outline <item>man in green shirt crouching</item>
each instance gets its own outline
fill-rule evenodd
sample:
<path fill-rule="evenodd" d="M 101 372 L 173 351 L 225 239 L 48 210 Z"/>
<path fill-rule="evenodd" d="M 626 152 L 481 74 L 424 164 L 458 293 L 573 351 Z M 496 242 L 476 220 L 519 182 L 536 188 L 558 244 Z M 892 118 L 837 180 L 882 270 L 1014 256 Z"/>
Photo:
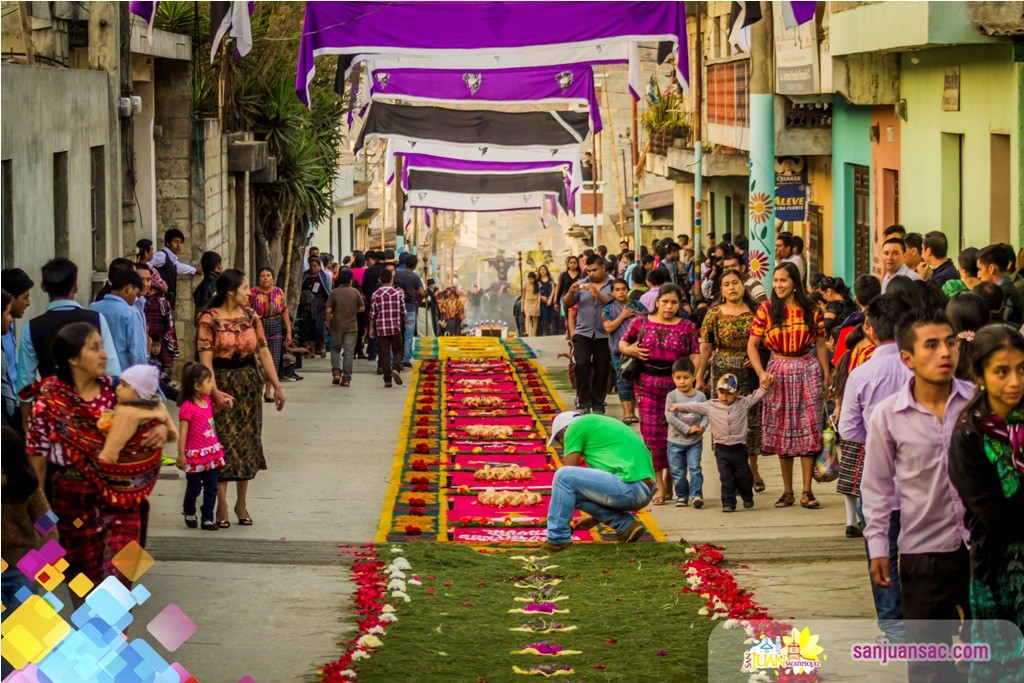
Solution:
<path fill-rule="evenodd" d="M 562 465 L 554 475 L 547 522 L 547 539 L 541 548 L 555 553 L 570 546 L 572 535 L 571 521 L 576 508 L 592 515 L 577 525 L 576 529 L 588 529 L 605 522 L 616 530 L 619 542 L 636 542 L 646 533 L 646 527 L 629 512 L 642 509 L 651 501 L 655 486 L 652 456 L 639 435 L 621 421 L 598 414 L 583 415 L 571 411 L 558 414 L 553 421 L 549 445 L 557 441 L 563 445 Z"/>

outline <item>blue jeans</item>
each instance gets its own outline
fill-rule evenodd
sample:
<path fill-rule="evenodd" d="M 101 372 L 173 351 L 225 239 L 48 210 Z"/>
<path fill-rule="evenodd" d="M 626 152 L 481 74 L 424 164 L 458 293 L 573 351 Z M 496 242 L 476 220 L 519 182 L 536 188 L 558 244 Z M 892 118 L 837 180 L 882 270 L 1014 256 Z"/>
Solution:
<path fill-rule="evenodd" d="M 406 316 L 404 332 L 404 346 L 403 363 L 409 364 L 412 362 L 413 350 L 413 341 L 416 324 L 416 311 L 415 308 L 411 311 L 407 311 Z"/>
<path fill-rule="evenodd" d="M 654 491 L 641 481 L 626 483 L 613 474 L 595 469 L 572 466 L 564 466 L 557 470 L 554 476 L 549 506 L 547 526 L 547 540 L 552 543 L 563 544 L 571 541 L 571 520 L 575 510 L 579 509 L 591 515 L 601 522 L 610 525 L 620 534 L 636 519 L 629 511 L 643 509 L 650 501 Z"/>
<path fill-rule="evenodd" d="M 186 488 L 183 506 L 183 513 L 188 516 L 194 516 L 196 512 L 196 504 L 199 494 L 203 492 L 203 499 L 200 510 L 201 521 L 213 521 L 215 508 L 218 492 L 218 482 L 219 468 L 202 472 L 186 474 Z"/>
<path fill-rule="evenodd" d="M 903 619 L 903 611 L 898 566 L 898 551 L 897 542 L 901 526 L 900 510 L 891 512 L 888 532 L 889 548 L 890 588 L 877 587 L 869 578 L 879 627 L 891 642 L 903 642 L 905 637 Z M 857 513 L 862 525 L 864 522 L 861 499 L 857 498 Z M 867 542 L 865 538 L 865 547 L 867 551 Z M 868 563 L 870 568 L 870 557 Z"/>
<path fill-rule="evenodd" d="M 621 365 L 624 357 L 619 353 L 613 353 L 612 358 L 612 365 L 615 373 L 616 389 L 618 397 L 620 401 L 635 401 L 636 399 L 634 388 L 634 381 L 623 378 L 621 374 Z"/>
<path fill-rule="evenodd" d="M 667 455 L 670 474 L 674 484 L 674 489 L 676 497 L 681 500 L 688 500 L 692 498 L 703 498 L 702 488 L 703 478 L 701 465 L 702 449 L 702 442 L 698 442 L 691 445 L 683 445 L 671 443 L 667 443 Z"/>

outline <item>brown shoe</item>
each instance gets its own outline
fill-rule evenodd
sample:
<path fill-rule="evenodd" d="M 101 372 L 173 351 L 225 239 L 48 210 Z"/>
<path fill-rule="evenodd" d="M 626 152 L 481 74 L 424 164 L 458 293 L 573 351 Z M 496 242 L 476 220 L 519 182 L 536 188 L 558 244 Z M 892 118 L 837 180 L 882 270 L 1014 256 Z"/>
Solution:
<path fill-rule="evenodd" d="M 341 381 L 341 374 L 339 373 L 334 373 L 332 379 L 332 384 L 334 385 L 338 385 Z"/>
<path fill-rule="evenodd" d="M 339 383 L 341 387 L 350 387 L 351 383 L 349 380 L 343 380 Z"/>
<path fill-rule="evenodd" d="M 559 552 L 566 549 L 570 547 L 571 543 L 560 544 L 556 544 L 549 541 L 545 541 L 538 549 L 549 552 Z"/>
<path fill-rule="evenodd" d="M 794 493 L 789 492 L 785 492 L 776 502 L 773 507 L 780 508 L 789 507 L 793 505 L 795 501 Z"/>
<path fill-rule="evenodd" d="M 385 388 L 392 388 L 392 383 L 388 382 L 387 381 L 384 385 Z"/>
<path fill-rule="evenodd" d="M 619 534 L 617 538 L 619 543 L 627 543 L 639 541 L 641 538 L 647 531 L 646 527 L 642 523 L 635 519 L 626 529 L 625 531 Z"/>

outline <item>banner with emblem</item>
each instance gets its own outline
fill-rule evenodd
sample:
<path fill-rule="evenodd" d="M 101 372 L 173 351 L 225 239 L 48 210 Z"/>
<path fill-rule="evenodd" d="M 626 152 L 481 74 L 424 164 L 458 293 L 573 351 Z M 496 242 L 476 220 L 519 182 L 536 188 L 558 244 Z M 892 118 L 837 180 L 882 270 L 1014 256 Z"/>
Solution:
<path fill-rule="evenodd" d="M 634 50 L 623 51 L 620 46 L 646 42 L 659 42 L 659 63 L 675 52 L 678 82 L 686 84 L 689 73 L 685 2 L 542 2 L 436 3 L 412 2 L 308 2 L 306 8 L 297 69 L 296 90 L 300 99 L 309 105 L 308 89 L 315 73 L 315 57 L 323 55 L 340 55 L 339 66 L 345 70 L 351 62 L 378 55 L 420 55 L 449 61 L 438 67 L 475 71 L 512 66 L 501 62 L 502 56 L 533 53 L 538 65 L 555 64 L 628 62 L 639 81 L 638 53 Z M 635 98 L 642 87 L 631 78 L 630 83 Z"/>
<path fill-rule="evenodd" d="M 557 197 L 563 209 L 570 205 L 565 176 L 561 171 L 551 172 L 536 172 L 497 174 L 462 174 L 439 171 L 413 169 L 408 175 L 407 184 L 404 188 L 410 199 L 420 191 L 430 191 L 465 195 L 466 197 L 500 195 L 527 197 L 536 194 L 538 198 L 524 201 L 524 205 L 516 208 L 535 208 L 543 205 L 541 195 L 551 195 Z M 464 210 L 481 210 L 474 208 L 468 208 Z M 410 203 L 410 207 L 418 205 Z"/>
<path fill-rule="evenodd" d="M 569 183 L 570 195 L 578 189 L 579 185 L 572 185 L 571 165 L 557 160 L 549 160 L 526 162 L 510 162 L 476 161 L 438 157 L 420 154 L 403 155 L 402 174 L 402 188 L 408 192 L 409 186 L 409 175 L 411 170 L 442 171 L 453 174 L 474 175 L 484 174 L 499 175 L 552 172 L 563 173 Z"/>
<path fill-rule="evenodd" d="M 365 80 L 363 88 L 371 100 L 387 98 L 418 103 L 461 102 L 482 105 L 518 103 L 566 103 L 583 105 L 589 108 L 592 132 L 596 134 L 602 129 L 599 106 L 596 95 L 593 70 L 589 65 L 571 65 L 481 70 L 477 71 L 453 69 L 378 68 L 371 59 L 361 71 Z"/>

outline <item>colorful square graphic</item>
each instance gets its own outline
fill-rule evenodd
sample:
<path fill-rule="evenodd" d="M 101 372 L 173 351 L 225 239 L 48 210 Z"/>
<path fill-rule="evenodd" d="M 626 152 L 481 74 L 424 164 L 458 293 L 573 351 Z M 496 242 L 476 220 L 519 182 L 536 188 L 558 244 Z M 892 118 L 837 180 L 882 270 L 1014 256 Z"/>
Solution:
<path fill-rule="evenodd" d="M 132 541 L 115 555 L 110 562 L 130 581 L 135 582 L 152 567 L 155 562 L 154 558 L 135 541 Z"/>
<path fill-rule="evenodd" d="M 31 595 L 24 603 L 6 617 L 0 626 L 0 637 L 2 641 L 3 657 L 16 669 L 23 668 L 30 663 L 39 663 L 64 639 L 71 633 L 71 627 L 60 616 L 47 601 L 36 595 Z"/>
<path fill-rule="evenodd" d="M 190 637 L 197 631 L 197 625 L 176 604 L 170 603 L 155 617 L 147 624 L 147 629 L 159 643 L 169 651 L 174 652 Z"/>

